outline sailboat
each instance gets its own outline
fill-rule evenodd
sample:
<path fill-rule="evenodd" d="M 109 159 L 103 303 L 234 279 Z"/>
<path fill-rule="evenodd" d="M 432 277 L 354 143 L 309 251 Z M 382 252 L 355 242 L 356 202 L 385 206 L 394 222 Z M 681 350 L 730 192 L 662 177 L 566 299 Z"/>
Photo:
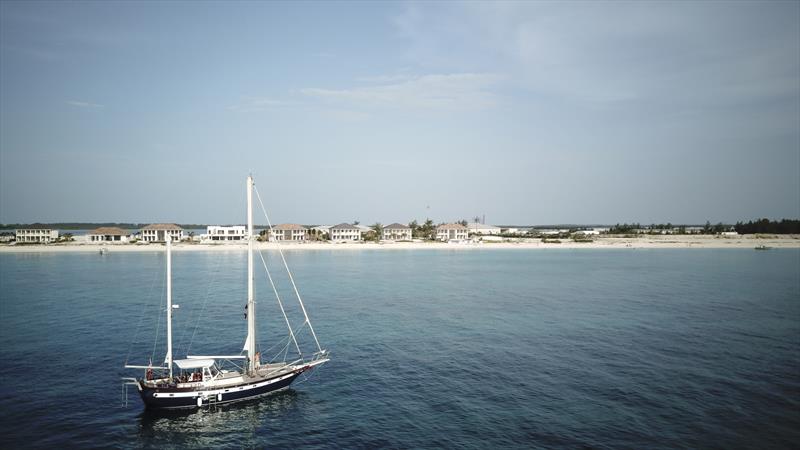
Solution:
<path fill-rule="evenodd" d="M 247 176 L 247 222 L 248 230 L 247 255 L 247 334 L 241 355 L 188 355 L 183 359 L 173 359 L 172 326 L 173 310 L 179 307 L 172 304 L 171 259 L 171 237 L 166 235 L 166 311 L 167 347 L 163 366 L 125 364 L 126 369 L 145 369 L 144 375 L 140 378 L 123 378 L 124 384 L 135 385 L 147 409 L 171 409 L 192 408 L 243 401 L 257 398 L 285 389 L 302 374 L 329 361 L 328 352 L 321 347 L 308 318 L 307 313 L 287 266 L 288 273 L 305 319 L 304 325 L 308 325 L 318 350 L 309 356 L 303 356 L 282 304 L 281 308 L 289 330 L 289 335 L 301 356 L 293 361 L 286 361 L 262 363 L 256 344 L 256 304 L 254 292 L 252 195 L 254 188 L 253 176 Z M 225 363 L 231 363 L 236 369 L 227 369 Z M 281 258 L 285 264 L 282 252 Z"/>

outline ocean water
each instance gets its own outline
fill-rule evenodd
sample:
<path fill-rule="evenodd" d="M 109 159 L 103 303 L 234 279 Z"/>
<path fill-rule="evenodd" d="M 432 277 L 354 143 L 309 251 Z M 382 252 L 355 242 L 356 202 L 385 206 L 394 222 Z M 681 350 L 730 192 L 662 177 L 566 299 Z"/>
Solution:
<path fill-rule="evenodd" d="M 133 389 L 124 408 L 120 376 L 141 376 L 141 372 L 121 369 L 126 360 L 137 365 L 164 357 L 164 326 L 158 319 L 164 288 L 164 253 L 114 253 L 104 255 L 75 253 L 0 254 L 0 443 L 1 447 L 232 448 L 796 448 L 800 445 L 800 251 L 796 250 L 498 250 L 292 251 L 286 253 L 322 345 L 331 351 L 332 361 L 289 390 L 256 401 L 184 413 L 146 412 Z M 189 353 L 239 353 L 245 334 L 245 253 L 235 251 L 173 254 L 176 358 Z M 259 336 L 264 354 L 280 351 L 287 332 L 262 269 L 257 271 Z M 294 305 L 274 252 L 264 252 L 287 305 Z M 296 305 L 287 309 L 293 323 L 300 323 Z M 304 328 L 302 344 L 314 344 Z"/>

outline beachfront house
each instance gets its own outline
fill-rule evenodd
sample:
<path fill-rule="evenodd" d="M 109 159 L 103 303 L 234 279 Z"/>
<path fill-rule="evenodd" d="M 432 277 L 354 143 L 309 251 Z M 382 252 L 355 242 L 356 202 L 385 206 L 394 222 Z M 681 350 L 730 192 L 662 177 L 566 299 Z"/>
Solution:
<path fill-rule="evenodd" d="M 361 241 L 361 229 L 356 225 L 345 223 L 341 223 L 330 228 L 329 232 L 331 241 L 334 242 Z"/>
<path fill-rule="evenodd" d="M 397 223 L 393 223 L 393 224 L 383 227 L 381 239 L 383 240 L 392 241 L 403 241 L 412 239 L 412 231 L 409 226 Z"/>
<path fill-rule="evenodd" d="M 94 243 L 102 242 L 105 243 L 109 242 L 124 243 L 129 242 L 129 232 L 117 227 L 101 227 L 88 232 L 88 241 Z"/>
<path fill-rule="evenodd" d="M 307 227 L 297 224 L 281 224 L 273 227 L 269 234 L 269 242 L 291 241 L 300 242 L 308 240 L 309 234 Z"/>
<path fill-rule="evenodd" d="M 479 223 L 469 223 L 467 226 L 469 234 L 482 235 L 497 235 L 501 234 L 501 228 L 496 226 Z"/>
<path fill-rule="evenodd" d="M 451 223 L 447 224 L 443 224 L 436 227 L 436 239 L 444 242 L 464 240 L 468 239 L 468 228 L 462 225 L 455 223 Z"/>
<path fill-rule="evenodd" d="M 48 243 L 55 242 L 59 237 L 59 231 L 47 228 L 29 227 L 31 228 L 17 229 L 15 231 L 16 243 Z"/>
<path fill-rule="evenodd" d="M 141 240 L 145 242 L 165 242 L 166 236 L 169 235 L 173 241 L 178 241 L 182 240 L 184 236 L 182 228 L 175 224 L 166 224 L 162 223 L 160 224 L 151 224 L 141 229 Z"/>
<path fill-rule="evenodd" d="M 246 239 L 247 233 L 245 226 L 207 226 L 206 234 L 201 236 L 201 241 L 206 242 L 238 242 Z"/>

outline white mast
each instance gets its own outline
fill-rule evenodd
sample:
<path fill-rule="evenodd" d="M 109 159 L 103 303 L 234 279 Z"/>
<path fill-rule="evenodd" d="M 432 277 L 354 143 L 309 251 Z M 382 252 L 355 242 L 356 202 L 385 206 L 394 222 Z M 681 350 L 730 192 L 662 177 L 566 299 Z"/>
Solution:
<path fill-rule="evenodd" d="M 169 368 L 169 376 L 171 380 L 173 376 L 172 334 L 172 305 L 171 260 L 171 238 L 168 231 L 165 232 L 167 259 L 166 265 L 167 271 L 167 352 L 165 361 Z"/>
<path fill-rule="evenodd" d="M 248 300 L 247 305 L 248 333 L 246 343 L 250 371 L 256 370 L 259 363 L 256 359 L 256 340 L 255 317 L 255 305 L 253 279 L 254 277 L 253 270 L 253 237 L 252 195 L 253 185 L 253 180 L 252 176 L 248 176 L 247 181 L 247 213 L 248 235 L 248 270 L 247 274 L 248 286 Z"/>

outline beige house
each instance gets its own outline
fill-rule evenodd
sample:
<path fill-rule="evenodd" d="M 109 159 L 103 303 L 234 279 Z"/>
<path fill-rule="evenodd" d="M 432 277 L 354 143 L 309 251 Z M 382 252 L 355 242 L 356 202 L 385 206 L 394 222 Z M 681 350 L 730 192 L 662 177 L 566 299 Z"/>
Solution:
<path fill-rule="evenodd" d="M 395 241 L 412 240 L 412 232 L 411 228 L 406 225 L 401 224 L 397 223 L 393 223 L 393 224 L 383 227 L 381 239 L 389 241 Z"/>
<path fill-rule="evenodd" d="M 89 242 L 117 242 L 124 243 L 129 241 L 129 234 L 127 231 L 117 227 L 101 227 L 89 232 L 88 235 Z"/>
<path fill-rule="evenodd" d="M 183 229 L 179 226 L 175 224 L 151 224 L 141 229 L 141 240 L 145 242 L 164 242 L 167 234 L 171 237 L 172 241 L 179 241 L 183 239 Z"/>
<path fill-rule="evenodd" d="M 453 240 L 464 240 L 468 239 L 468 229 L 463 225 L 455 223 L 439 225 L 436 229 L 436 239 L 442 241 L 447 242 Z"/>
<path fill-rule="evenodd" d="M 58 240 L 59 234 L 58 230 L 55 230 L 47 228 L 28 228 L 24 229 L 16 229 L 15 231 L 16 243 L 50 243 Z"/>
<path fill-rule="evenodd" d="M 330 239 L 332 242 L 361 241 L 361 231 L 358 226 L 346 223 L 332 226 L 329 231 Z"/>
<path fill-rule="evenodd" d="M 281 224 L 273 227 L 269 235 L 269 242 L 290 241 L 304 241 L 308 240 L 308 229 L 302 225 L 296 224 Z"/>

